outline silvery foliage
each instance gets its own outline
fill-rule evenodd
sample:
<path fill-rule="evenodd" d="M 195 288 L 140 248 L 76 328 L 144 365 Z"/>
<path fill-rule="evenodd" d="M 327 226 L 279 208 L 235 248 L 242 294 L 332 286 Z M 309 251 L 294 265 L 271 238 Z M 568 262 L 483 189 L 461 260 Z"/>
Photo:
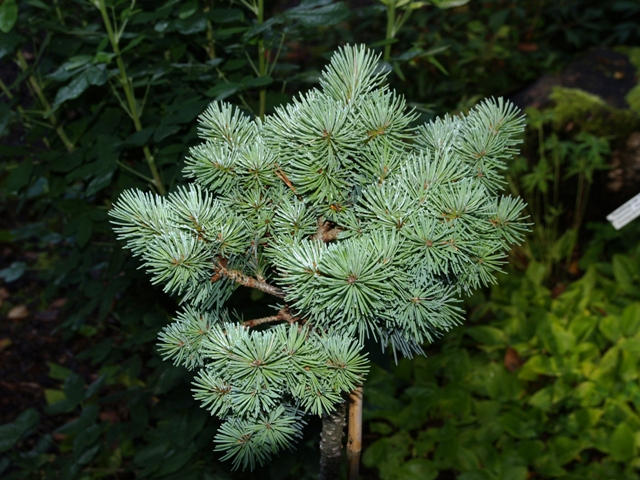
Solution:
<path fill-rule="evenodd" d="M 360 46 L 339 49 L 322 75 L 320 85 L 263 120 L 249 118 L 230 104 L 212 103 L 199 119 L 201 144 L 190 149 L 184 172 L 194 182 L 165 197 L 137 191 L 125 192 L 110 212 L 119 236 L 152 276 L 152 283 L 162 283 L 167 292 L 179 295 L 186 309 L 160 334 L 160 347 L 165 357 L 198 372 L 193 391 L 205 408 L 225 420 L 216 437 L 217 447 L 242 468 L 261 463 L 299 437 L 304 414 L 323 414 L 334 410 L 342 395 L 362 382 L 368 363 L 361 352 L 363 339 L 370 338 L 406 356 L 421 352 L 421 343 L 430 342 L 463 320 L 457 297 L 494 282 L 509 248 L 522 240 L 527 227 L 522 214 L 522 200 L 502 195 L 504 163 L 514 155 L 525 124 L 517 108 L 501 99 L 483 101 L 466 116 L 446 116 L 415 128 L 416 115 L 407 109 L 405 99 L 388 89 L 376 55 Z M 270 284 L 283 297 L 275 309 L 288 312 L 288 323 L 255 330 L 232 321 L 223 306 L 244 278 Z"/>

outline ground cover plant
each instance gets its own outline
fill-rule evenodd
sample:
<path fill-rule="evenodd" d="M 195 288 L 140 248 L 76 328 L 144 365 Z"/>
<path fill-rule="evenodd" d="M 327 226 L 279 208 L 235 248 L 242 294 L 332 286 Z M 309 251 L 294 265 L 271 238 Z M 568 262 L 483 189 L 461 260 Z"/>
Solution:
<path fill-rule="evenodd" d="M 603 261 L 584 263 L 585 276 L 561 289 L 545 288 L 545 266 L 533 261 L 525 272 L 512 272 L 492 288 L 488 298 L 473 298 L 470 323 L 448 335 L 430 358 L 421 357 L 389 371 L 373 369 L 367 386 L 371 401 L 365 412 L 373 437 L 381 437 L 364 452 L 364 464 L 377 469 L 382 479 L 438 479 L 448 471 L 463 479 L 515 479 L 539 478 L 638 479 L 640 468 L 637 460 L 639 419 L 638 373 L 640 318 L 637 227 L 625 239 L 636 245 L 623 255 L 612 248 Z M 598 250 L 616 238 L 608 231 L 609 242 L 601 241 Z"/>
<path fill-rule="evenodd" d="M 323 416 L 320 478 L 338 478 L 344 413 L 342 396 L 362 385 L 367 368 L 361 345 L 368 338 L 409 358 L 462 320 L 456 296 L 493 283 L 510 246 L 521 241 L 526 228 L 521 200 L 497 194 L 505 182 L 500 176 L 520 140 L 524 122 L 517 109 L 501 100 L 484 102 L 464 117 L 446 117 L 416 128 L 411 125 L 415 117 L 405 106 L 405 101 L 386 86 L 375 55 L 363 46 L 339 49 L 320 79 L 320 89 L 311 91 L 261 121 L 252 121 L 227 104 L 211 104 L 200 118 L 200 136 L 206 142 L 191 149 L 185 170 L 195 183 L 165 198 L 127 190 L 110 211 L 119 236 L 142 261 L 153 282 L 165 284 L 165 291 L 179 294 L 186 309 L 161 334 L 159 347 L 165 357 L 184 367 L 201 369 L 194 382 L 194 395 L 207 409 L 224 420 L 215 439 L 218 449 L 244 469 L 265 462 L 300 435 L 302 413 Z M 234 325 L 222 307 L 238 285 L 256 289 L 279 299 L 274 313 Z M 248 329 L 280 322 L 289 323 L 254 332 Z"/>
<path fill-rule="evenodd" d="M 103 2 L 113 32 L 110 37 L 99 4 L 73 0 L 49 2 L 4 0 L 0 5 L 0 222 L 0 314 L 11 318 L 0 323 L 1 385 L 10 394 L 0 397 L 1 452 L 0 475 L 9 478 L 177 478 L 230 477 L 210 448 L 217 426 L 193 400 L 186 371 L 161 360 L 152 343 L 177 309 L 173 300 L 154 287 L 115 241 L 105 212 L 124 188 L 149 188 L 153 176 L 143 147 L 148 147 L 166 191 L 184 181 L 179 166 L 190 147 L 198 143 L 194 119 L 211 100 L 225 98 L 249 115 L 273 112 L 273 107 L 314 84 L 331 51 L 346 42 L 385 42 L 389 2 L 262 2 L 229 2 L 225 1 L 157 2 Z M 389 43 L 379 43 L 378 51 L 387 51 L 391 85 L 413 102 L 424 120 L 453 109 L 467 111 L 479 98 L 506 93 L 567 62 L 574 55 L 594 45 L 637 42 L 638 5 L 633 2 L 511 2 L 501 1 L 475 2 L 447 9 L 412 1 L 410 15 Z M 312 432 L 321 426 L 310 416 L 298 446 L 299 457 L 285 452 L 259 473 L 262 478 L 315 477 L 318 463 Z M 264 311 L 265 297 L 239 288 L 228 302 L 250 319 Z M 127 89 L 139 110 L 140 132 L 133 122 Z M 545 250 L 523 260 L 558 256 Z M 564 282 L 566 262 L 553 266 Z M 571 265 L 583 248 L 583 228 Z M 385 364 L 385 357 L 371 352 L 373 363 Z M 535 152 L 526 151 L 531 166 L 535 165 Z M 403 15 L 406 4 L 396 9 L 396 20 Z M 26 405 L 34 409 L 19 417 Z"/>

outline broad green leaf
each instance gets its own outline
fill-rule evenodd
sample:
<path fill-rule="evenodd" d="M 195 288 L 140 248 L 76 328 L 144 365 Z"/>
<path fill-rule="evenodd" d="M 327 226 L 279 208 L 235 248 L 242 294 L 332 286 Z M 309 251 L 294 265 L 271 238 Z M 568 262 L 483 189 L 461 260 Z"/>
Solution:
<path fill-rule="evenodd" d="M 0 138 L 1 138 L 9 133 L 11 125 L 17 117 L 16 115 L 6 103 L 0 103 Z"/>
<path fill-rule="evenodd" d="M 52 108 L 54 110 L 66 101 L 77 98 L 83 93 L 92 85 L 102 85 L 107 81 L 108 77 L 106 67 L 103 63 L 98 65 L 92 65 L 82 71 L 79 76 L 74 79 L 67 85 L 59 89 L 56 95 Z"/>
<path fill-rule="evenodd" d="M 569 462 L 578 459 L 579 452 L 584 448 L 584 444 L 582 441 L 564 436 L 560 436 L 555 438 L 548 443 L 549 448 L 555 455 L 560 465 L 564 465 Z"/>
<path fill-rule="evenodd" d="M 195 33 L 203 32 L 206 28 L 207 25 L 205 16 L 195 15 L 183 20 L 178 20 L 175 22 L 175 26 L 179 33 L 186 35 L 191 35 Z"/>
<path fill-rule="evenodd" d="M 471 0 L 430 0 L 434 5 L 441 9 L 446 9 L 458 7 L 466 5 Z"/>
<path fill-rule="evenodd" d="M 494 346 L 505 346 L 507 342 L 507 337 L 503 331 L 493 326 L 480 326 L 476 327 L 470 327 L 465 329 L 464 332 L 482 344 Z"/>
<path fill-rule="evenodd" d="M 74 459 L 81 464 L 80 460 L 88 447 L 94 444 L 102 432 L 102 427 L 96 424 L 92 424 L 80 431 L 76 436 L 73 442 L 73 451 Z M 91 460 L 87 460 L 86 463 Z"/>
<path fill-rule="evenodd" d="M 8 192 L 15 192 L 20 190 L 29 184 L 33 170 L 33 165 L 32 161 L 28 159 L 24 159 L 14 170 L 13 169 L 3 184 L 4 189 Z"/>
<path fill-rule="evenodd" d="M 33 428 L 37 425 L 40 419 L 40 415 L 36 410 L 29 408 L 21 413 L 15 420 L 13 423 L 7 424 L 0 426 L 0 453 L 8 451 L 10 449 Z"/>
<path fill-rule="evenodd" d="M 91 197 L 101 190 L 109 186 L 113 177 L 114 171 L 110 171 L 94 177 L 88 185 L 85 193 L 87 197 Z"/>
<path fill-rule="evenodd" d="M 20 35 L 16 32 L 13 31 L 9 33 L 0 33 L 0 59 L 12 53 L 16 47 L 22 43 L 26 40 L 24 36 Z"/>
<path fill-rule="evenodd" d="M 636 336 L 636 337 L 621 340 L 618 344 L 620 349 L 628 352 L 637 357 L 640 357 L 640 338 Z"/>
<path fill-rule="evenodd" d="M 513 409 L 499 417 L 499 424 L 511 435 L 516 438 L 535 438 L 538 434 L 536 427 L 539 427 L 535 418 L 528 412 Z"/>
<path fill-rule="evenodd" d="M 145 39 L 145 35 L 138 35 L 125 46 L 121 51 L 121 53 L 124 53 L 134 48 Z"/>
<path fill-rule="evenodd" d="M 77 374 L 72 372 L 64 381 L 63 389 L 66 397 L 71 403 L 77 404 L 81 402 L 84 398 L 85 383 L 81 376 Z"/>
<path fill-rule="evenodd" d="M 640 302 L 634 302 L 625 308 L 620 316 L 620 327 L 622 334 L 626 337 L 631 337 L 635 335 L 640 329 Z"/>
<path fill-rule="evenodd" d="M 78 55 L 72 57 L 58 68 L 52 73 L 46 76 L 46 78 L 61 82 L 71 78 L 79 73 L 78 69 L 82 67 L 87 67 L 94 57 L 90 55 Z"/>
<path fill-rule="evenodd" d="M 598 326 L 600 331 L 607 339 L 613 343 L 617 342 L 620 338 L 622 334 L 621 329 L 621 323 L 619 317 L 612 315 L 608 315 L 601 318 Z"/>
<path fill-rule="evenodd" d="M 46 389 L 45 392 L 45 398 L 48 405 L 52 405 L 66 399 L 66 397 L 63 391 L 59 390 L 51 389 Z"/>
<path fill-rule="evenodd" d="M 14 26 L 17 21 L 18 15 L 18 6 L 15 0 L 4 0 L 0 5 L 0 29 L 4 34 L 8 33 L 12 30 Z"/>
<path fill-rule="evenodd" d="M 48 364 L 49 368 L 49 377 L 53 379 L 60 380 L 64 380 L 73 372 L 67 368 L 57 364 L 49 362 Z"/>
<path fill-rule="evenodd" d="M 224 83 L 215 86 L 205 92 L 205 95 L 212 97 L 217 101 L 222 100 L 236 93 L 242 88 L 242 84 L 232 83 Z"/>
<path fill-rule="evenodd" d="M 98 453 L 102 447 L 101 443 L 96 445 L 92 447 L 85 451 L 80 457 L 75 460 L 78 465 L 85 465 L 92 461 Z"/>
<path fill-rule="evenodd" d="M 241 9 L 227 8 L 214 8 L 209 12 L 208 17 L 212 22 L 217 23 L 223 23 L 240 22 L 244 20 L 244 13 Z"/>
<path fill-rule="evenodd" d="M 629 258 L 623 255 L 615 254 L 612 258 L 612 266 L 615 279 L 617 283 L 624 287 L 628 287 L 632 285 L 634 272 L 630 270 L 632 264 Z"/>
<path fill-rule="evenodd" d="M 629 461 L 635 454 L 635 438 L 633 430 L 625 423 L 619 423 L 609 438 L 609 448 L 611 456 L 618 461 Z"/>
<path fill-rule="evenodd" d="M 23 262 L 14 262 L 8 267 L 0 270 L 0 276 L 6 283 L 10 283 L 15 281 L 19 279 L 23 275 L 26 270 L 26 264 Z"/>
<path fill-rule="evenodd" d="M 93 224 L 88 216 L 80 216 L 73 219 L 66 226 L 73 228 L 72 235 L 75 235 L 75 239 L 77 243 L 81 248 L 85 246 L 90 241 L 93 230 Z"/>
<path fill-rule="evenodd" d="M 619 367 L 618 372 L 623 381 L 630 381 L 638 379 L 638 356 L 631 354 L 629 351 L 621 350 L 621 359 Z"/>
<path fill-rule="evenodd" d="M 603 391 L 598 387 L 596 383 L 589 381 L 583 382 L 577 385 L 572 395 L 578 399 L 581 407 L 594 407 L 600 405 L 604 399 Z"/>
<path fill-rule="evenodd" d="M 546 267 L 541 263 L 535 261 L 531 261 L 527 267 L 526 274 L 527 278 L 535 285 L 541 284 L 545 277 L 546 273 Z"/>
<path fill-rule="evenodd" d="M 438 478 L 439 471 L 438 470 L 433 462 L 425 459 L 414 458 L 404 463 L 397 472 L 395 478 L 398 480 L 434 480 Z"/>
<path fill-rule="evenodd" d="M 273 82 L 273 78 L 267 74 L 266 76 L 256 77 L 243 81 L 244 86 L 248 88 L 257 87 L 263 87 L 269 85 Z"/>
<path fill-rule="evenodd" d="M 551 407 L 553 403 L 553 386 L 548 386 L 538 391 L 530 397 L 528 403 L 537 408 L 543 411 L 548 411 Z"/>
<path fill-rule="evenodd" d="M 185 19 L 190 17 L 198 11 L 198 0 L 190 0 L 186 2 L 183 2 L 179 10 L 178 17 L 181 19 Z"/>
<path fill-rule="evenodd" d="M 86 428 L 98 421 L 99 411 L 98 405 L 92 404 L 84 407 L 81 412 L 80 417 L 62 426 L 56 430 L 57 432 L 70 435 L 74 435 L 79 433 Z"/>
<path fill-rule="evenodd" d="M 304 8 L 292 9 L 285 13 L 289 19 L 297 21 L 304 27 L 311 28 L 333 26 L 347 19 L 350 12 L 345 2 L 338 2 L 327 5 L 321 6 L 317 8 L 308 9 Z"/>

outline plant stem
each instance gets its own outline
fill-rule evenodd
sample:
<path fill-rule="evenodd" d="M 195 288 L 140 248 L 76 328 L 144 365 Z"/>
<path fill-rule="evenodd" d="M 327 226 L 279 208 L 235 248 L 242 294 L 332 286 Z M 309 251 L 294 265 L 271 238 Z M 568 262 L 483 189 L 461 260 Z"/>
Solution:
<path fill-rule="evenodd" d="M 286 321 L 291 324 L 296 322 L 297 318 L 291 315 L 287 306 L 279 311 L 276 315 L 250 320 L 242 322 L 242 326 L 247 327 L 254 327 L 262 324 L 275 322 L 282 321 Z"/>
<path fill-rule="evenodd" d="M 259 76 L 261 77 L 266 75 L 266 68 L 264 40 L 262 33 L 258 43 Z M 264 120 L 266 105 L 266 88 L 262 87 L 259 92 L 259 119 Z M 257 20 L 259 25 L 264 23 L 264 0 L 258 0 L 258 9 Z"/>
<path fill-rule="evenodd" d="M 34 94 L 38 99 L 45 111 L 44 115 L 49 121 L 54 128 L 58 136 L 65 146 L 67 151 L 71 152 L 75 149 L 73 142 L 71 142 L 63 128 L 58 122 L 56 117 L 52 112 L 51 107 L 44 94 L 43 89 L 36 77 L 31 73 L 28 78 L 28 82 Z M 26 59 L 20 49 L 18 49 L 16 55 L 17 62 L 22 71 L 25 72 L 29 69 Z"/>
<path fill-rule="evenodd" d="M 211 281 L 214 282 L 218 281 L 222 277 L 226 277 L 238 284 L 259 290 L 279 298 L 284 298 L 285 294 L 283 290 L 262 280 L 251 277 L 244 274 L 239 270 L 234 270 L 228 269 L 223 265 L 218 265 L 215 274 L 211 277 Z"/>
<path fill-rule="evenodd" d="M 386 35 L 385 39 L 389 42 L 395 38 L 395 23 L 396 19 L 395 4 L 396 0 L 387 0 L 387 24 Z M 384 61 L 389 61 L 391 54 L 391 43 L 386 43 L 383 58 Z"/>
<path fill-rule="evenodd" d="M 116 36 L 106 8 L 105 0 L 94 0 L 94 5 L 96 5 L 100 11 L 108 36 L 110 42 L 116 56 L 116 60 L 120 76 L 120 81 L 124 90 L 129 112 L 137 132 L 142 131 L 142 125 L 140 119 L 139 112 L 134 94 L 132 83 L 127 75 L 125 67 L 119 47 L 119 40 Z M 155 163 L 155 160 L 150 151 L 149 147 L 145 144 L 143 151 L 150 171 L 153 179 L 153 183 L 159 194 L 164 195 L 166 192 Z"/>
<path fill-rule="evenodd" d="M 338 480 L 340 477 L 340 469 L 342 454 L 342 439 L 344 432 L 346 409 L 346 404 L 344 402 L 336 406 L 336 410 L 328 414 L 323 415 L 320 448 L 321 453 L 320 464 L 319 480 Z"/>
<path fill-rule="evenodd" d="M 209 59 L 213 59 L 217 57 L 216 56 L 215 41 L 213 37 L 213 29 L 211 21 L 207 18 L 207 52 Z M 205 10 L 206 13 L 214 9 L 215 0 L 211 0 L 209 6 Z"/>
<path fill-rule="evenodd" d="M 363 395 L 363 388 L 362 385 L 350 393 L 349 400 L 349 412 L 348 431 L 347 450 L 348 472 L 348 480 L 358 480 L 359 476 L 359 468 L 362 445 L 362 417 Z"/>

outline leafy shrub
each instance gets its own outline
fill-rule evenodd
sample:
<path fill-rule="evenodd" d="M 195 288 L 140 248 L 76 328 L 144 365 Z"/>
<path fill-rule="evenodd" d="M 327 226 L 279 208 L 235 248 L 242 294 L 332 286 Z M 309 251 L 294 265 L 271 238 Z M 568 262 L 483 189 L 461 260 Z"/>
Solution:
<path fill-rule="evenodd" d="M 418 358 L 411 364 L 402 364 L 392 373 L 379 369 L 372 370 L 368 384 L 368 407 L 365 412 L 371 431 L 382 436 L 365 451 L 364 464 L 379 470 L 382 479 L 437 478 L 448 470 L 463 479 L 587 478 L 591 479 L 640 478 L 637 432 L 640 428 L 640 392 L 637 381 L 640 344 L 639 247 L 627 255 L 615 254 L 609 262 L 590 265 L 582 278 L 568 285 L 562 293 L 543 287 L 544 266 L 531 263 L 526 272 L 501 278 L 487 299 L 474 298 L 475 310 L 471 323 L 453 332 L 444 339 L 441 348 L 430 358 Z"/>

